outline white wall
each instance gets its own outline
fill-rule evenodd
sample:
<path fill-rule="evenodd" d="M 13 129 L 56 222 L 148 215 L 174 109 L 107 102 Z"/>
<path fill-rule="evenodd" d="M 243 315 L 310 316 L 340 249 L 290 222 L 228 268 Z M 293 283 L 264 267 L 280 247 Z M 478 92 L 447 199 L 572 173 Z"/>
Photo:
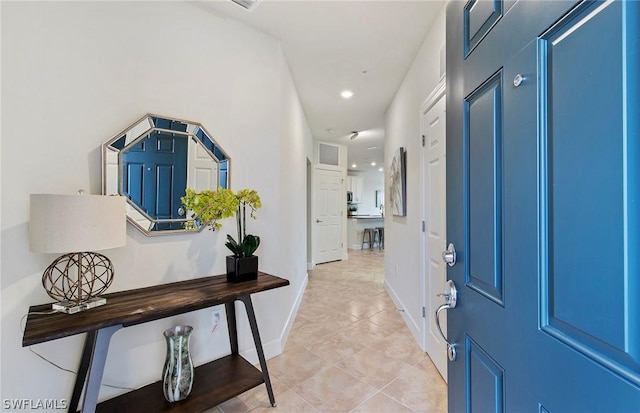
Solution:
<path fill-rule="evenodd" d="M 291 328 L 307 282 L 307 233 L 308 219 L 307 210 L 308 206 L 307 193 L 307 163 L 313 156 L 313 139 L 288 67 L 285 61 L 281 59 L 282 92 L 281 115 L 281 137 L 279 169 L 281 186 L 280 193 L 279 230 L 278 239 L 280 243 L 278 250 L 283 267 L 281 271 L 286 274 L 292 274 L 296 276 L 289 278 L 292 286 L 287 289 L 281 289 L 277 292 L 284 294 L 280 303 L 282 313 L 287 315 L 282 342 L 283 347 L 286 336 Z M 269 297 L 268 305 L 275 305 L 274 297 Z"/>
<path fill-rule="evenodd" d="M 289 279 L 292 286 L 255 295 L 254 302 L 267 357 L 280 353 L 293 310 L 306 282 L 306 198 L 306 159 L 312 156 L 311 136 L 278 41 L 274 38 L 207 12 L 194 3 L 172 2 L 1 2 L 2 102 L 1 318 L 2 398 L 69 398 L 75 377 L 50 366 L 21 345 L 20 319 L 32 305 L 51 301 L 40 284 L 41 273 L 56 256 L 29 253 L 27 233 L 30 193 L 73 193 L 81 187 L 92 193 L 101 193 L 100 144 L 147 112 L 201 122 L 231 157 L 231 188 L 255 188 L 264 200 L 256 221 L 249 222 L 249 231 L 263 238 L 258 252 L 261 270 Z M 127 247 L 104 252 L 112 259 L 117 274 L 109 292 L 224 273 L 224 236 L 235 229 L 230 219 L 219 232 L 205 231 L 199 234 L 146 237 L 129 225 Z M 209 309 L 118 331 L 111 341 L 104 382 L 133 388 L 160 378 L 165 352 L 163 330 L 179 323 L 194 325 L 192 352 L 197 365 L 229 352 L 225 330 L 212 336 Z M 83 337 L 76 336 L 34 346 L 34 350 L 66 368 L 77 369 Z M 252 357 L 252 337 L 240 310 L 240 350 Z M 103 386 L 100 398 L 121 392 Z"/>
<path fill-rule="evenodd" d="M 386 113 L 385 128 L 385 170 L 388 171 L 391 159 L 399 146 L 407 149 L 407 217 L 392 216 L 390 208 L 386 208 L 385 225 L 385 271 L 387 288 L 397 305 L 405 310 L 402 315 L 418 341 L 422 320 L 422 298 L 424 294 L 420 274 L 421 241 L 420 180 L 420 106 L 440 80 L 439 54 L 445 42 L 445 5 L 441 10 Z M 389 201 L 389 194 L 385 191 L 386 205 Z"/>

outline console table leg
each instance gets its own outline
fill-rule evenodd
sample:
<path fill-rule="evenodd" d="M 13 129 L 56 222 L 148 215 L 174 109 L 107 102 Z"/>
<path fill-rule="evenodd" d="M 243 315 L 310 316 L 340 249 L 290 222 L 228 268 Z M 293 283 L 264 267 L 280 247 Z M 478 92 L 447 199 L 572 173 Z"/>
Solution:
<path fill-rule="evenodd" d="M 99 393 L 111 336 L 122 327 L 120 324 L 98 330 L 95 334 L 92 345 L 85 344 L 85 351 L 89 354 L 83 354 L 83 358 L 88 357 L 88 371 L 85 373 L 87 377 L 83 381 L 86 385 L 83 402 L 82 413 L 94 413 L 96 408 Z M 73 390 L 75 395 L 76 389 Z"/>
<path fill-rule="evenodd" d="M 266 360 L 264 354 L 253 307 L 250 296 L 243 296 L 238 298 L 245 304 L 246 310 L 258 356 L 262 372 L 263 377 L 272 407 L 276 407 L 276 404 L 272 388 L 268 372 Z"/>
<path fill-rule="evenodd" d="M 231 354 L 239 354 L 238 346 L 237 327 L 236 320 L 235 301 L 225 303 L 226 316 L 231 349 Z"/>
<path fill-rule="evenodd" d="M 96 341 L 97 335 L 97 330 L 87 332 L 87 333 L 81 358 L 71 399 L 68 408 L 68 412 L 77 412 L 77 409 L 86 380 L 88 370 L 90 365 L 91 357 Z"/>

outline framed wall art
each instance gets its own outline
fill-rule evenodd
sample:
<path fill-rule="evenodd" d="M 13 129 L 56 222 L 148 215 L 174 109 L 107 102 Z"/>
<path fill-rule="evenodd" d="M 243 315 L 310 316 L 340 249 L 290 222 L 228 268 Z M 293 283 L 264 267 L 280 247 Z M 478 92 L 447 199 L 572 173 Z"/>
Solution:
<path fill-rule="evenodd" d="M 395 153 L 391 161 L 389 172 L 389 187 L 391 214 L 397 216 L 406 216 L 406 150 L 401 146 Z"/>

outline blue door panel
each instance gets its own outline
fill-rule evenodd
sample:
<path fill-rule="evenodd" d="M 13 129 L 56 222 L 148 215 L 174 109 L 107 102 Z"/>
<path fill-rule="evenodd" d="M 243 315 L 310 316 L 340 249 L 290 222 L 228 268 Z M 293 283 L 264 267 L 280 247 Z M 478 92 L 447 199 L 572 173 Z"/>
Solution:
<path fill-rule="evenodd" d="M 136 202 L 137 204 L 142 205 L 144 197 L 142 190 L 144 186 L 144 164 L 129 162 L 125 166 L 124 194 Z"/>
<path fill-rule="evenodd" d="M 465 8 L 465 25 L 464 29 L 465 33 L 465 54 L 468 55 L 488 33 L 502 15 L 504 6 L 502 0 L 473 0 L 468 2 Z"/>
<path fill-rule="evenodd" d="M 476 343 L 470 337 L 466 337 L 466 351 L 465 355 L 467 368 L 466 376 L 467 398 L 466 403 L 469 412 L 484 413 L 489 413 L 493 412 L 498 413 L 504 412 L 504 370 Z"/>
<path fill-rule="evenodd" d="M 172 218 L 172 208 L 174 204 L 172 200 L 174 175 L 174 165 L 172 164 L 156 165 L 156 182 L 157 182 L 155 191 L 156 197 L 156 203 L 155 216 L 159 219 L 168 219 Z"/>
<path fill-rule="evenodd" d="M 541 69 L 541 76 L 547 85 L 546 94 L 547 119 L 541 120 L 547 125 L 548 153 L 546 176 L 541 177 L 549 184 L 547 198 L 549 250 L 548 267 L 547 311 L 550 323 L 570 334 L 576 329 L 619 349 L 624 349 L 625 327 L 617 321 L 624 318 L 624 289 L 625 277 L 612 277 L 611 274 L 625 274 L 624 250 L 623 179 L 623 93 L 620 30 L 622 23 L 619 7 L 610 6 L 595 14 L 590 9 L 575 14 L 549 36 L 544 37 L 542 61 L 548 61 Z M 584 68 L 597 68 L 597 70 L 576 70 L 576 61 Z M 603 27 L 611 27 L 609 31 L 603 31 Z"/>
<path fill-rule="evenodd" d="M 468 21 L 468 27 L 467 31 L 471 38 L 481 35 L 487 32 L 488 30 L 478 33 L 481 29 L 489 24 L 494 23 L 501 14 L 502 5 L 502 1 L 498 0 L 493 1 L 470 1 L 465 8 L 467 23 Z"/>
<path fill-rule="evenodd" d="M 465 100 L 465 117 L 466 125 L 465 150 L 468 154 L 468 194 L 469 237 L 468 284 L 481 293 L 502 304 L 502 224 L 501 206 L 502 118 L 502 75 L 499 71 L 489 79 Z"/>
<path fill-rule="evenodd" d="M 176 154 L 175 145 L 175 140 L 174 136 L 162 134 L 158 134 L 156 144 L 156 153 Z"/>
<path fill-rule="evenodd" d="M 626 151 L 623 155 L 626 169 L 624 195 L 626 214 L 625 218 L 628 228 L 636 229 L 626 232 L 627 244 L 626 253 L 627 272 L 625 290 L 625 327 L 628 332 L 627 351 L 637 363 L 640 363 L 640 323 L 637 316 L 640 312 L 640 284 L 640 256 L 637 252 L 640 247 L 640 183 L 640 157 L 636 156 L 640 153 L 640 116 L 636 116 L 640 111 L 640 75 L 640 58 L 638 54 L 640 49 L 640 5 L 637 1 L 630 4 L 625 4 L 625 13 L 636 24 L 625 23 L 626 37 L 624 53 L 629 56 L 626 60 L 626 66 L 623 70 L 623 81 L 626 86 L 624 97 L 624 112 L 628 114 L 625 118 L 626 127 L 625 136 Z"/>

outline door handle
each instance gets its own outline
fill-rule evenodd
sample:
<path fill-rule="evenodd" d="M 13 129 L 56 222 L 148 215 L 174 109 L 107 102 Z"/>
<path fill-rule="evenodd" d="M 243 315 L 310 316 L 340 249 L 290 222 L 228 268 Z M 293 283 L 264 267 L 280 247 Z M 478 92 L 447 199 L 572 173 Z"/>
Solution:
<path fill-rule="evenodd" d="M 316 223 L 320 223 L 324 221 L 317 219 L 316 218 Z"/>
<path fill-rule="evenodd" d="M 449 266 L 455 266 L 457 257 L 455 248 L 453 243 L 449 243 L 447 250 L 442 252 L 442 258 L 445 263 Z"/>
<path fill-rule="evenodd" d="M 457 290 L 453 281 L 447 281 L 445 293 L 436 294 L 445 298 L 446 303 L 439 306 L 435 313 L 435 318 L 436 326 L 440 334 L 447 345 L 447 352 L 449 361 L 455 361 L 457 358 L 456 344 L 448 341 L 441 328 L 439 316 L 442 311 L 455 308 L 457 304 Z"/>

